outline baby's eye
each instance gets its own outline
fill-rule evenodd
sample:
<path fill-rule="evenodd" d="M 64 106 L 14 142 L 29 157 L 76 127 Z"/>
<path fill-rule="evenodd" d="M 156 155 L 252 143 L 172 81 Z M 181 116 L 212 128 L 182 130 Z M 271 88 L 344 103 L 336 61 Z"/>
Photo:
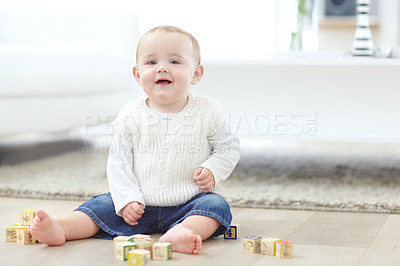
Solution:
<path fill-rule="evenodd" d="M 181 63 L 177 60 L 173 60 L 172 59 L 171 64 L 179 64 Z"/>
<path fill-rule="evenodd" d="M 156 61 L 154 60 L 150 60 L 145 63 L 148 65 L 152 65 L 156 64 Z"/>

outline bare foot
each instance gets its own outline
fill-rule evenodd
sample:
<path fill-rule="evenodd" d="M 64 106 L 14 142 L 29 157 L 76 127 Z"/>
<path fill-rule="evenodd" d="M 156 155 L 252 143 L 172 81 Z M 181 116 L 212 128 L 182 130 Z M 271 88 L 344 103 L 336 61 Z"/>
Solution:
<path fill-rule="evenodd" d="M 178 224 L 166 232 L 163 236 L 160 237 L 159 242 L 168 242 L 172 244 L 173 251 L 182 253 L 191 254 L 198 254 L 202 247 L 202 238 L 198 235 L 194 234 L 193 230 L 187 228 L 181 224 Z"/>
<path fill-rule="evenodd" d="M 53 246 L 57 246 L 65 244 L 65 238 L 64 231 L 58 222 L 52 218 L 45 212 L 41 210 L 37 210 L 36 215 L 32 223 L 31 228 L 31 232 L 33 237 L 38 240 L 48 245 Z"/>

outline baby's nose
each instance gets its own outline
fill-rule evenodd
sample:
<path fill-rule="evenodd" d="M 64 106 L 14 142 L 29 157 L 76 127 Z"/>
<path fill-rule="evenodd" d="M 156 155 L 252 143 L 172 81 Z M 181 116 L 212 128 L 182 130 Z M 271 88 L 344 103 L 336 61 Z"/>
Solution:
<path fill-rule="evenodd" d="M 158 71 L 157 69 L 158 73 L 167 73 L 168 71 L 168 67 L 164 64 L 159 64 Z"/>

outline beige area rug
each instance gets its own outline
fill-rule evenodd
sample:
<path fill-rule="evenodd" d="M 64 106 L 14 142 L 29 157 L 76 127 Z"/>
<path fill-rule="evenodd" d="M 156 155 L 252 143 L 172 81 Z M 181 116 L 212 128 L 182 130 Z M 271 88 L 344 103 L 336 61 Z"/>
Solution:
<path fill-rule="evenodd" d="M 400 144 L 372 144 L 269 141 L 246 140 L 242 142 L 242 154 L 240 162 L 231 176 L 217 190 L 233 207 L 248 207 L 303 210 L 400 213 Z M 84 149 L 37 160 L 11 165 L 0 165 L 0 196 L 27 197 L 33 198 L 54 199 L 86 200 L 97 194 L 108 192 L 106 173 L 107 149 L 92 151 Z"/>

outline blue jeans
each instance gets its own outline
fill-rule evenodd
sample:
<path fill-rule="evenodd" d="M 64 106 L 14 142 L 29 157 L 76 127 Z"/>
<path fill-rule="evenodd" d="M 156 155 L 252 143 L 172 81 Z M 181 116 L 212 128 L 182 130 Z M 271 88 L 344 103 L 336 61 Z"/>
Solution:
<path fill-rule="evenodd" d="M 122 217 L 116 215 L 114 205 L 110 193 L 97 195 L 74 210 L 81 211 L 88 215 L 101 229 L 94 237 L 105 239 L 111 239 L 117 236 L 127 236 L 135 234 L 145 234 L 164 233 L 177 224 L 181 222 L 190 215 L 199 215 L 211 217 L 218 221 L 221 225 L 212 236 L 218 236 L 224 234 L 229 229 L 232 217 L 229 205 L 223 197 L 215 193 L 202 193 L 194 197 L 184 204 L 171 207 L 164 207 L 146 206 L 144 214 L 138 221 L 138 225 L 132 226 L 126 223 Z"/>

